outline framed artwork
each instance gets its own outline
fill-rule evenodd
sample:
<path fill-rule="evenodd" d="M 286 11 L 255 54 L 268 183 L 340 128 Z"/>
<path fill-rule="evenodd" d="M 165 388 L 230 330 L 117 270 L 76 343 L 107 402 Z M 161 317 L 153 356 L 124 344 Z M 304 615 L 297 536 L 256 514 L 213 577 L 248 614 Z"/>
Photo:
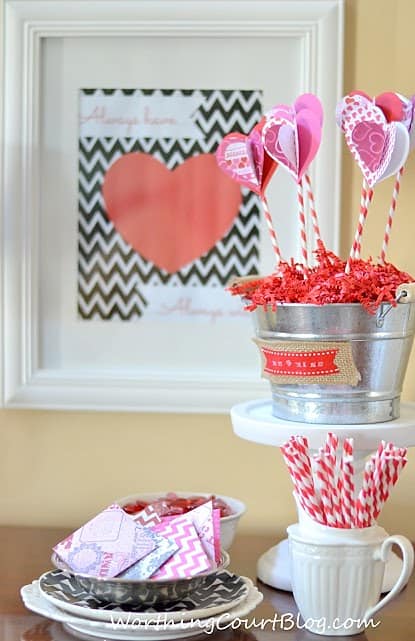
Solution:
<path fill-rule="evenodd" d="M 180 320 L 194 322 L 219 321 L 225 315 L 232 319 L 243 314 L 240 304 L 224 290 L 232 277 L 249 275 L 259 272 L 259 201 L 247 188 L 242 194 L 240 187 L 226 178 L 217 165 L 214 154 L 219 141 L 234 129 L 246 134 L 261 119 L 261 92 L 257 90 L 81 89 L 80 96 L 78 215 L 78 317 L 82 320 L 134 320 L 151 317 L 160 323 Z"/>
<path fill-rule="evenodd" d="M 222 137 L 232 131 L 248 132 L 275 102 L 290 102 L 303 91 L 317 92 L 328 115 L 333 112 L 341 91 L 343 4 L 341 0 L 260 0 L 254 3 L 233 0 L 109 0 L 99 5 L 83 0 L 5 0 L 4 7 L 3 115 L 4 173 L 2 200 L 3 239 L 2 398 L 5 407 L 206 412 L 225 412 L 235 403 L 269 393 L 260 376 L 251 320 L 238 301 L 225 290 L 231 277 L 272 271 L 272 253 L 257 196 L 227 179 L 218 169 L 213 155 Z M 322 148 L 313 176 L 322 231 L 328 245 L 337 250 L 339 206 L 339 140 L 333 118 L 327 117 Z M 288 177 L 278 171 L 267 195 L 285 256 L 299 255 L 295 194 Z"/>

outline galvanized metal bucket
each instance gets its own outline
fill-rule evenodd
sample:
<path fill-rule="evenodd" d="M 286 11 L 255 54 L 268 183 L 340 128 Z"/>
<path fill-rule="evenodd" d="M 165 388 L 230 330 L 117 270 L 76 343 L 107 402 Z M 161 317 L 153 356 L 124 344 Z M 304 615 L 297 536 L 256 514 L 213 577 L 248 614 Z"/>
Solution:
<path fill-rule="evenodd" d="M 359 304 L 332 304 L 321 306 L 305 304 L 280 304 L 275 312 L 258 308 L 255 312 L 256 335 L 263 361 L 263 376 L 270 379 L 271 384 L 274 416 L 284 419 L 308 423 L 331 424 L 365 424 L 389 421 L 399 417 L 400 396 L 415 331 L 415 292 L 412 284 L 401 286 L 398 291 L 398 305 L 382 304 L 375 315 L 371 315 Z"/>

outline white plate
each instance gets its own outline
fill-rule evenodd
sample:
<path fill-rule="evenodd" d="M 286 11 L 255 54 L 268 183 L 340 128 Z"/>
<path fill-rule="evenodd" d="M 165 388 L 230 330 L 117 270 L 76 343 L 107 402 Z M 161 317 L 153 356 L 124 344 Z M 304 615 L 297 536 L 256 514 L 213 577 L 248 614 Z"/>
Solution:
<path fill-rule="evenodd" d="M 228 611 L 239 604 L 247 597 L 249 589 L 253 585 L 251 580 L 225 571 L 210 579 L 181 603 L 157 611 L 153 608 L 126 606 L 122 607 L 115 603 L 104 604 L 84 590 L 76 581 L 66 575 L 53 570 L 41 576 L 39 580 L 39 589 L 43 596 L 54 605 L 59 608 L 80 617 L 102 621 L 112 622 L 115 616 L 119 621 L 127 622 L 131 620 L 144 621 L 166 616 L 172 621 L 185 621 L 196 618 L 204 618 Z"/>
<path fill-rule="evenodd" d="M 193 621 L 172 623 L 167 625 L 150 625 L 145 622 L 141 622 L 137 625 L 129 624 L 122 624 L 116 627 L 111 623 L 91 620 L 75 616 L 61 610 L 45 599 L 39 589 L 39 582 L 35 581 L 30 585 L 24 586 L 21 590 L 21 596 L 27 608 L 41 615 L 65 624 L 66 629 L 83 638 L 88 636 L 124 641 L 165 641 L 176 638 L 183 638 L 201 634 L 207 629 L 213 629 L 219 626 L 226 626 L 236 619 L 243 619 L 261 603 L 263 596 L 255 586 L 250 587 L 246 599 L 228 612 L 215 616 Z"/>

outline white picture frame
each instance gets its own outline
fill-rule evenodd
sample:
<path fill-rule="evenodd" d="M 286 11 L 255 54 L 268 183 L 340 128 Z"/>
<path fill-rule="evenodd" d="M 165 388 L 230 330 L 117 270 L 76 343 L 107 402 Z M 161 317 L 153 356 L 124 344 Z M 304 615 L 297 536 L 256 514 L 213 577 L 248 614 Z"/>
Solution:
<path fill-rule="evenodd" d="M 49 261 L 46 273 L 40 259 L 45 249 L 45 227 L 42 217 L 42 191 L 44 183 L 41 143 L 45 125 L 42 121 L 47 47 L 61 39 L 65 42 L 83 42 L 82 46 L 98 47 L 132 38 L 141 43 L 156 39 L 162 42 L 199 42 L 207 47 L 234 38 L 245 52 L 253 43 L 259 52 L 266 43 L 270 56 L 253 61 L 272 82 L 273 65 L 272 52 L 279 42 L 291 47 L 295 64 L 295 82 L 301 92 L 312 91 L 318 94 L 325 108 L 324 140 L 313 175 L 322 232 L 329 247 L 338 251 L 340 204 L 340 138 L 336 130 L 334 111 L 342 89 L 344 0 L 126 0 L 5 0 L 2 4 L 3 43 L 2 78 L 4 93 L 2 124 L 2 297 L 1 322 L 2 348 L 1 375 L 2 406 L 9 408 L 29 408 L 146 411 L 225 412 L 235 403 L 268 394 L 268 386 L 260 379 L 258 358 L 254 346 L 242 365 L 222 362 L 220 351 L 214 353 L 215 362 L 199 369 L 183 367 L 177 358 L 171 367 L 158 366 L 156 353 L 154 363 L 124 364 L 122 349 L 117 352 L 120 362 L 107 366 L 87 355 L 88 334 L 71 348 L 77 361 L 71 365 L 64 354 L 66 312 L 64 304 L 58 314 L 48 308 L 49 295 L 42 294 L 46 279 L 54 277 L 54 263 Z M 275 80 L 274 101 L 294 100 L 295 95 L 287 96 Z M 72 275 L 64 292 L 65 296 L 74 296 Z M 96 78 L 97 87 L 105 81 L 105 64 Z M 67 223 L 76 228 L 76 205 L 72 221 L 64 220 L 62 235 Z M 224 345 L 232 335 L 231 327 L 223 337 Z M 48 351 L 49 338 L 55 332 L 58 338 L 51 340 L 52 349 Z M 278 197 L 271 196 L 271 205 L 279 206 Z M 248 345 L 252 330 L 245 330 Z"/>

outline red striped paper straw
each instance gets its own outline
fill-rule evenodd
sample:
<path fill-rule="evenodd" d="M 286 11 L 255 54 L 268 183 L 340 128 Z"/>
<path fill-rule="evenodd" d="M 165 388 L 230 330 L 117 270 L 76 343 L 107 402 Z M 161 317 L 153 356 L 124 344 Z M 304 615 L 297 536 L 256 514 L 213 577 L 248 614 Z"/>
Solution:
<path fill-rule="evenodd" d="M 306 437 L 298 436 L 290 436 L 290 442 L 292 449 L 296 452 L 304 470 L 304 473 L 312 477 L 312 473 L 311 462 L 308 451 L 308 441 Z"/>
<path fill-rule="evenodd" d="M 325 458 L 327 462 L 326 465 L 326 472 L 329 478 L 329 481 L 332 488 L 332 503 L 334 512 L 336 516 L 338 527 L 343 527 L 344 525 L 341 503 L 341 498 L 337 482 L 336 484 L 337 464 L 337 460 L 336 456 L 339 440 L 335 434 L 329 432 L 327 436 L 324 448 Z"/>
<path fill-rule="evenodd" d="M 371 525 L 373 517 L 372 509 L 374 496 L 373 495 L 374 489 L 373 480 L 372 482 L 374 464 L 372 460 L 366 462 L 363 475 L 363 482 L 356 501 L 356 527 L 361 528 L 368 527 Z"/>
<path fill-rule="evenodd" d="M 396 176 L 388 217 L 385 229 L 382 247 L 380 255 L 380 263 L 384 264 L 386 260 L 386 253 L 388 248 L 393 220 L 396 211 L 397 205 L 397 201 L 399 196 L 401 179 L 404 172 L 404 167 L 403 165 Z"/>
<path fill-rule="evenodd" d="M 315 204 L 315 200 L 310 177 L 307 172 L 302 179 L 303 193 L 306 191 L 310 209 L 310 213 L 312 222 L 313 229 L 315 236 L 316 241 L 321 241 L 321 235 L 319 226 L 318 217 Z"/>
<path fill-rule="evenodd" d="M 273 225 L 272 216 L 269 207 L 267 199 L 265 195 L 261 195 L 260 197 L 268 230 L 272 246 L 275 254 L 276 262 L 276 267 L 278 267 L 281 261 L 281 254 L 276 233 Z"/>
<path fill-rule="evenodd" d="M 295 467 L 295 471 L 298 483 L 298 488 L 300 493 L 304 500 L 306 506 L 306 510 L 317 522 L 325 523 L 324 512 L 319 498 L 317 494 L 312 473 L 310 461 L 305 461 L 300 454 L 298 447 L 298 443 L 290 441 L 289 446 L 289 453 L 291 456 Z"/>
<path fill-rule="evenodd" d="M 286 445 L 281 446 L 281 450 L 295 489 L 295 494 L 303 510 L 314 520 L 318 520 L 318 516 L 314 513 L 312 509 L 310 510 L 308 505 L 303 494 L 301 486 L 300 477 L 296 469 L 296 465 L 293 458 L 289 444 L 284 444 Z"/>
<path fill-rule="evenodd" d="M 366 183 L 363 182 L 361 193 L 360 213 L 358 223 L 348 261 L 346 265 L 345 272 L 350 273 L 350 266 L 352 259 L 360 259 L 361 247 L 361 241 L 364 227 L 368 214 L 368 210 L 373 198 L 374 191 L 370 188 L 366 189 Z"/>
<path fill-rule="evenodd" d="M 319 498 L 317 496 L 311 471 L 308 473 L 306 468 L 302 466 L 297 452 L 292 442 L 289 442 L 280 447 L 294 485 L 296 494 L 303 510 L 314 520 L 320 523 L 325 523 L 324 515 Z"/>
<path fill-rule="evenodd" d="M 338 484 L 338 490 L 341 500 L 341 506 L 343 517 L 343 521 L 346 527 L 350 528 L 354 526 L 356 517 L 355 500 L 354 471 L 353 446 L 353 438 L 346 438 L 343 443 L 342 456 L 340 462 L 340 470 Z"/>
<path fill-rule="evenodd" d="M 327 468 L 324 459 L 324 454 L 320 453 L 314 457 L 317 480 L 324 511 L 325 518 L 328 526 L 334 527 L 338 527 L 338 520 L 334 510 L 334 508 L 332 500 L 334 488 L 330 482 L 329 476 L 327 473 Z"/>
<path fill-rule="evenodd" d="M 304 264 L 307 268 L 308 264 L 307 236 L 306 226 L 306 222 L 304 204 L 304 199 L 302 185 L 300 181 L 297 186 L 297 192 L 299 212 L 300 226 L 300 233 L 301 251 L 303 259 Z"/>
<path fill-rule="evenodd" d="M 401 455 L 396 456 L 384 455 L 382 462 L 382 484 L 379 492 L 378 503 L 374 515 L 374 519 L 377 519 L 384 505 L 388 499 L 391 490 L 398 480 L 400 473 L 407 463 L 407 459 L 400 456 Z"/>

